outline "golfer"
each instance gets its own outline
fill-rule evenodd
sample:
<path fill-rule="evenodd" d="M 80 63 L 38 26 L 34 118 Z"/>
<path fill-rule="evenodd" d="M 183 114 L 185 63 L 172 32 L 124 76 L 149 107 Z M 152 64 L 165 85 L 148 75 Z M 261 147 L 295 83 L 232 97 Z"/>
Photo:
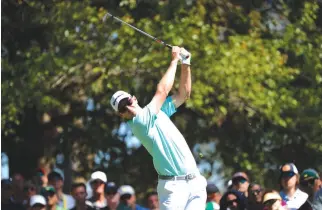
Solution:
<path fill-rule="evenodd" d="M 153 98 L 149 104 L 143 108 L 139 106 L 136 97 L 124 91 L 117 91 L 112 97 L 110 102 L 113 108 L 122 118 L 126 119 L 133 133 L 141 142 L 153 158 L 154 167 L 159 175 L 158 185 L 157 188 L 161 210 L 194 210 L 205 209 L 207 195 L 206 188 L 207 183 L 205 178 L 201 176 L 198 169 L 194 158 L 183 136 L 170 119 L 170 116 L 174 114 L 177 108 L 185 102 L 189 98 L 191 90 L 191 79 L 190 66 L 191 54 L 183 48 L 175 46 L 172 49 L 172 60 L 169 67 L 157 86 L 156 92 Z M 178 93 L 172 96 L 168 95 L 173 86 L 177 67 L 179 61 L 182 63 L 181 68 L 181 75 Z"/>

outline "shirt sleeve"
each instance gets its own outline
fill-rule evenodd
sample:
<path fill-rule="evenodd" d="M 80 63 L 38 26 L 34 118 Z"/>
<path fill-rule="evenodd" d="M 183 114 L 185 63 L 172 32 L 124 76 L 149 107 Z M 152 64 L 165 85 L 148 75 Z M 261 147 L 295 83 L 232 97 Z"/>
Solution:
<path fill-rule="evenodd" d="M 174 104 L 171 96 L 168 96 L 162 106 L 161 109 L 168 117 L 170 117 L 175 113 L 176 113 L 177 110 L 176 109 L 175 104 Z"/>

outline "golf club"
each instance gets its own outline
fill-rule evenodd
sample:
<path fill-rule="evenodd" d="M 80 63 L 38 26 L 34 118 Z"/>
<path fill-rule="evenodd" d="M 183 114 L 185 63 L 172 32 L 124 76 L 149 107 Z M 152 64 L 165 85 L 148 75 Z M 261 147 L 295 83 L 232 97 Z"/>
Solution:
<path fill-rule="evenodd" d="M 103 18 L 103 22 L 105 22 L 108 16 L 119 22 L 128 26 L 144 35 L 150 38 L 166 47 L 170 49 L 172 49 L 172 46 L 157 38 L 137 28 L 113 15 L 107 12 L 104 16 Z M 181 56 L 187 58 L 185 59 L 189 58 L 189 55 L 187 55 L 181 54 Z"/>

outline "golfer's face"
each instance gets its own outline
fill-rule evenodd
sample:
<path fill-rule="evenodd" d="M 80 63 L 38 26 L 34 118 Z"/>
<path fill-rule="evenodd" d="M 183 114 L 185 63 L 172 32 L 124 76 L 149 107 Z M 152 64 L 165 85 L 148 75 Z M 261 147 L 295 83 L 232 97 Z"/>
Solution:
<path fill-rule="evenodd" d="M 135 106 L 139 103 L 137 103 L 137 98 L 134 96 L 131 97 L 127 100 L 129 100 L 129 104 L 131 104 L 128 106 Z"/>
<path fill-rule="evenodd" d="M 118 109 L 119 111 L 119 113 L 121 116 L 122 117 L 127 119 L 128 117 L 129 119 L 133 117 L 131 113 L 129 112 L 128 107 L 134 107 L 138 106 L 138 102 L 135 96 L 132 96 L 128 98 L 123 101 L 121 101 Z"/>

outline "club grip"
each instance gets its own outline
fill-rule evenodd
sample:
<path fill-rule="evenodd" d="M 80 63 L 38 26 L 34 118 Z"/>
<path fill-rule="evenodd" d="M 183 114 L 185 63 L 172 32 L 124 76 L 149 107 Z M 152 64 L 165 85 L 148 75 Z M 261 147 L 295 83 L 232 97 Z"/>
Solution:
<path fill-rule="evenodd" d="M 180 54 L 181 57 L 185 57 L 186 59 L 189 58 L 189 55 L 185 55 L 181 53 Z M 172 49 L 173 46 L 169 45 L 170 44 L 165 44 L 166 47 L 170 49 Z"/>
<path fill-rule="evenodd" d="M 165 44 L 166 47 L 170 49 L 172 49 L 173 46 L 168 44 Z"/>

